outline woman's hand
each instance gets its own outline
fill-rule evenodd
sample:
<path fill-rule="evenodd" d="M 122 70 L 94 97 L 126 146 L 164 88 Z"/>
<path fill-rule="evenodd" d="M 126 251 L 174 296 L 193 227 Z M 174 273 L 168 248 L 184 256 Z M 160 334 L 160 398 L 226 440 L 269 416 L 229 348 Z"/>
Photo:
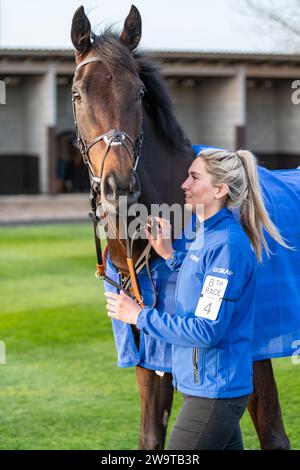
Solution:
<path fill-rule="evenodd" d="M 138 316 L 142 309 L 141 308 L 136 301 L 127 296 L 123 290 L 119 294 L 112 292 L 105 292 L 104 294 L 107 299 L 107 313 L 109 317 L 131 324 L 136 324 Z"/>
<path fill-rule="evenodd" d="M 168 220 L 163 218 L 155 217 L 157 224 L 157 235 L 155 238 L 148 229 L 145 229 L 145 233 L 148 240 L 151 245 L 158 255 L 165 259 L 170 257 L 174 251 L 172 245 L 172 226 Z"/>

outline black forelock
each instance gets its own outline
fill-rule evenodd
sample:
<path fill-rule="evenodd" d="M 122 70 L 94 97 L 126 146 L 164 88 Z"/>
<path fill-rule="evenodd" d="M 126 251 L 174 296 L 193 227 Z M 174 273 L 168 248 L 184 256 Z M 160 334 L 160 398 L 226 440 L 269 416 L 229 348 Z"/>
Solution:
<path fill-rule="evenodd" d="M 115 69 L 120 70 L 118 69 L 125 68 L 133 73 L 137 73 L 137 70 L 135 62 L 131 54 L 127 49 L 121 42 L 118 35 L 111 27 L 107 27 L 101 35 L 98 36 L 94 34 L 92 36 L 93 41 L 92 48 L 97 54 L 101 56 L 101 60 L 104 65 L 111 71 Z"/>

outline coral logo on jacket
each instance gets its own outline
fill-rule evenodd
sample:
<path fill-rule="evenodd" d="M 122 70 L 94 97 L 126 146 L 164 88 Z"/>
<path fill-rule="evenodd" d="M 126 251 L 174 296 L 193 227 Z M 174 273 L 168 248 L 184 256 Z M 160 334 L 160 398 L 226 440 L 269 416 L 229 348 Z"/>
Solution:
<path fill-rule="evenodd" d="M 231 276 L 235 273 L 231 271 L 231 270 L 223 268 L 215 267 L 214 269 L 213 267 L 213 272 L 221 273 L 222 274 Z"/>

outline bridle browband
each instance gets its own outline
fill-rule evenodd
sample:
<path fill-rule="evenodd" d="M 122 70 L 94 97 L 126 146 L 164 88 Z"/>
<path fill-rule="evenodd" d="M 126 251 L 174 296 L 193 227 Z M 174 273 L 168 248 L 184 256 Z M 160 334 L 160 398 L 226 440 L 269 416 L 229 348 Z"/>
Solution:
<path fill-rule="evenodd" d="M 134 174 L 136 170 L 140 158 L 143 142 L 143 131 L 142 124 L 139 136 L 136 142 L 124 131 L 113 129 L 96 137 L 87 143 L 83 138 L 79 129 L 76 114 L 76 99 L 72 95 L 72 106 L 77 143 L 85 164 L 87 164 L 90 181 L 90 199 L 91 211 L 89 214 L 90 218 L 93 223 L 97 260 L 97 270 L 95 274 L 97 278 L 108 282 L 119 290 L 123 289 L 131 297 L 136 299 L 141 306 L 143 306 L 143 300 L 141 296 L 137 278 L 137 274 L 146 266 L 154 291 L 154 306 L 156 303 L 156 291 L 151 274 L 149 266 L 149 261 L 151 246 L 149 242 L 134 266 L 132 256 L 132 244 L 130 251 L 128 242 L 126 245 L 127 263 L 129 272 L 129 276 L 125 278 L 122 284 L 119 284 L 105 274 L 106 252 L 102 257 L 101 242 L 98 235 L 97 225 L 102 220 L 96 215 L 97 207 L 97 196 L 100 196 L 100 206 L 101 202 L 102 180 L 105 161 L 108 155 L 111 146 L 120 145 L 124 146 L 127 152 Z M 90 149 L 97 143 L 102 141 L 106 144 L 101 164 L 99 176 L 95 175 L 89 156 Z M 75 75 L 81 67 L 94 62 L 101 62 L 100 58 L 94 56 L 82 61 L 77 67 L 75 71 Z M 128 290 L 131 284 L 134 295 Z M 130 146 L 132 147 L 133 153 L 131 157 Z"/>

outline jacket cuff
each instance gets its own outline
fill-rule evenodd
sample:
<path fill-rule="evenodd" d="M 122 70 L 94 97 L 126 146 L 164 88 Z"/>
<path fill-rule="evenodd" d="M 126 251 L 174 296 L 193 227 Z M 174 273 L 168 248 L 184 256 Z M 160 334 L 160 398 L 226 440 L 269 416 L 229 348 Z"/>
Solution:
<path fill-rule="evenodd" d="M 139 330 L 142 330 L 145 322 L 144 321 L 147 314 L 151 308 L 149 307 L 144 307 L 139 314 L 137 318 L 137 322 L 136 325 Z"/>
<path fill-rule="evenodd" d="M 172 255 L 172 256 L 165 260 L 166 263 L 170 270 L 173 271 L 177 270 L 181 265 L 182 264 L 185 257 L 185 253 L 180 251 L 174 251 Z"/>

